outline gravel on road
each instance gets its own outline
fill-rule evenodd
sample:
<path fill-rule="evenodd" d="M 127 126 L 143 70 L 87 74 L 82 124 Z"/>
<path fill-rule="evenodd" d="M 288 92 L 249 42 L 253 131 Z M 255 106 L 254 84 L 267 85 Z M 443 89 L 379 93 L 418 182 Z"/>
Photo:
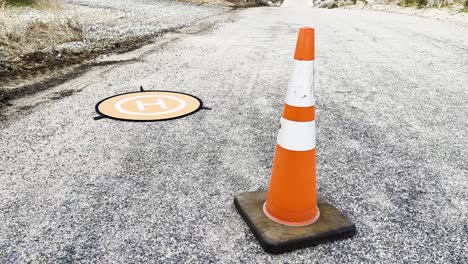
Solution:
<path fill-rule="evenodd" d="M 218 5 L 199 5 L 168 0 L 153 1 L 147 0 L 114 1 L 70 0 L 65 0 L 62 7 L 54 9 L 35 9 L 31 8 L 9 9 L 0 15 L 0 39 L 14 39 L 5 47 L 0 47 L 0 107 L 11 98 L 16 98 L 25 94 L 39 91 L 36 84 L 41 83 L 56 82 L 71 74 L 85 63 L 92 64 L 94 59 L 100 55 L 123 52 L 142 46 L 160 35 L 198 24 L 205 24 L 205 28 L 213 27 L 222 17 L 216 18 L 232 9 L 227 7 Z M 14 43 L 16 38 L 19 43 Z"/>
<path fill-rule="evenodd" d="M 0 126 L 0 263 L 393 263 L 467 263 L 468 129 L 468 67 L 466 28 L 430 19 L 363 10 L 255 8 L 230 13 L 232 22 L 221 24 L 212 31 L 189 30 L 165 35 L 154 43 L 129 53 L 109 57 L 111 63 L 92 68 L 85 74 L 39 94 L 13 101 L 12 108 L 21 109 Z M 317 27 L 317 159 L 319 192 L 350 217 L 359 231 L 355 237 L 277 256 L 265 254 L 234 207 L 232 198 L 239 193 L 267 188 L 279 122 L 288 80 L 293 66 L 293 55 L 298 28 L 304 25 Z M 184 118 L 165 122 L 145 123 L 120 122 L 106 119 L 95 121 L 94 104 L 108 96 L 137 90 L 141 85 L 147 89 L 175 90 L 196 95 L 210 108 Z"/>
<path fill-rule="evenodd" d="M 114 39 L 122 39 L 126 37 L 136 37 L 171 31 L 192 25 L 202 19 L 228 11 L 230 8 L 214 5 L 199 5 L 168 0 L 134 0 L 128 1 L 102 0 L 98 1 L 90 0 L 66 0 L 66 3 L 79 8 L 85 8 L 94 12 L 91 15 L 96 21 L 87 17 L 82 18 L 82 23 L 84 23 L 88 29 L 88 41 L 96 41 Z"/>

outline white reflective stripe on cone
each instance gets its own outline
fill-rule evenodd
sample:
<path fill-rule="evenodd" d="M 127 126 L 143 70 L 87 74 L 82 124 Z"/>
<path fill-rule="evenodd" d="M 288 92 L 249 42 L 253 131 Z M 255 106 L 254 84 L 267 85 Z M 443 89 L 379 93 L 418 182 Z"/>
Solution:
<path fill-rule="evenodd" d="M 281 126 L 278 133 L 277 142 L 280 146 L 286 149 L 294 151 L 306 151 L 314 149 L 316 144 L 315 139 L 315 121 L 305 122 L 296 122 L 281 118 Z"/>
<path fill-rule="evenodd" d="M 312 90 L 313 82 L 313 73 L 314 61 L 297 61 L 296 59 L 294 70 L 288 84 L 288 88 L 285 103 L 291 106 L 302 107 L 309 107 L 315 105 L 315 98 Z"/>

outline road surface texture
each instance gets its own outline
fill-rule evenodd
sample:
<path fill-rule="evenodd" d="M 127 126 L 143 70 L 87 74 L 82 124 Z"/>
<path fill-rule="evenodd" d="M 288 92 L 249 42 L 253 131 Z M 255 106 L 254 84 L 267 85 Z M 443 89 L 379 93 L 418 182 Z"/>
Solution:
<path fill-rule="evenodd" d="M 77 15 L 86 15 L 93 18 L 81 17 L 77 18 L 85 27 L 87 31 L 87 42 L 97 42 L 103 40 L 115 40 L 132 37 L 140 37 L 148 35 L 155 35 L 162 32 L 172 31 L 193 24 L 195 21 L 219 14 L 228 10 L 230 8 L 219 6 L 202 6 L 191 4 L 185 4 L 169 0 L 98 0 L 65 0 L 68 8 L 78 10 Z M 85 45 L 89 43 L 84 43 L 80 45 Z"/>
<path fill-rule="evenodd" d="M 468 171 L 468 28 L 428 19 L 402 15 L 360 10 L 292 8 L 254 8 L 234 11 L 212 30 L 200 30 L 195 27 L 168 34 L 139 50 L 106 58 L 107 63 L 92 68 L 84 74 L 41 93 L 15 101 L 5 112 L 11 116 L 0 124 L 0 263 L 419 263 L 468 263 L 467 179 Z M 283 100 L 293 64 L 293 55 L 298 28 L 304 25 L 317 27 L 317 68 L 318 190 L 351 218 L 359 231 L 354 238 L 305 249 L 277 256 L 265 253 L 234 208 L 233 197 L 239 193 L 267 188 Z M 120 122 L 108 119 L 93 121 L 95 104 L 105 97 L 138 89 L 141 85 L 147 89 L 175 90 L 197 95 L 213 110 L 203 110 L 181 119 L 151 123 Z"/>

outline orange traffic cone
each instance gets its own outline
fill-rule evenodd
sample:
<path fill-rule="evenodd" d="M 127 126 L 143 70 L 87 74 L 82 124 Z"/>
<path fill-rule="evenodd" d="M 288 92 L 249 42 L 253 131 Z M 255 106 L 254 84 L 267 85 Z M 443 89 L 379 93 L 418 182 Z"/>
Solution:
<path fill-rule="evenodd" d="M 314 47 L 314 28 L 301 28 L 295 54 L 296 65 L 288 87 L 277 143 L 268 193 L 264 191 L 247 192 L 238 195 L 233 199 L 237 210 L 250 228 L 264 250 L 271 253 L 281 253 L 293 250 L 353 236 L 356 232 L 355 225 L 341 212 L 322 196 L 317 195 L 316 186 L 315 118 L 315 100 L 313 92 Z"/>
<path fill-rule="evenodd" d="M 315 124 L 315 100 L 313 92 L 313 73 L 315 53 L 314 46 L 314 28 L 301 28 L 299 34 L 295 55 L 296 65 L 289 84 L 278 136 L 270 184 L 267 199 L 263 209 L 268 218 L 278 223 L 293 226 L 302 226 L 314 223 L 319 217 L 319 211 L 317 207 L 316 180 Z"/>

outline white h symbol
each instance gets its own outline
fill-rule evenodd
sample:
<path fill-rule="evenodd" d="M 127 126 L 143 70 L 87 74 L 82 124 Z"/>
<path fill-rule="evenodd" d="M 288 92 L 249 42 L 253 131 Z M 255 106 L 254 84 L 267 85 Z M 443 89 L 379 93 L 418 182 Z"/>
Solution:
<path fill-rule="evenodd" d="M 145 110 L 145 106 L 154 105 L 159 105 L 162 109 L 166 109 L 168 108 L 163 99 L 156 99 L 156 102 L 154 103 L 144 103 L 141 101 L 140 100 L 136 100 L 136 104 L 139 111 L 143 111 Z"/>

